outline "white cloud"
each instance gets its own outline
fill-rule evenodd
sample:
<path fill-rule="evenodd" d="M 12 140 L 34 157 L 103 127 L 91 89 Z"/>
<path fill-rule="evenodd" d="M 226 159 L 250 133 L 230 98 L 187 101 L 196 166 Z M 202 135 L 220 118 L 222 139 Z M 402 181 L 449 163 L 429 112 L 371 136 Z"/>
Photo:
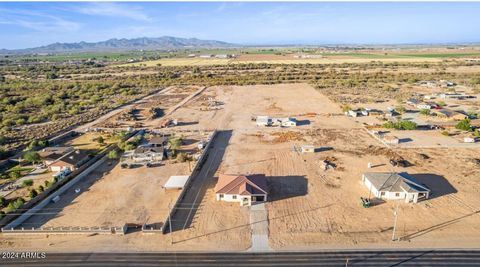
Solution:
<path fill-rule="evenodd" d="M 83 14 L 100 16 L 104 16 L 125 18 L 129 18 L 134 20 L 145 21 L 152 21 L 152 18 L 146 14 L 142 8 L 137 6 L 123 4 L 111 3 L 107 3 L 91 3 L 87 5 L 76 8 L 76 11 Z"/>
<path fill-rule="evenodd" d="M 67 20 L 57 16 L 47 14 L 40 12 L 26 10 L 14 9 L 0 9 L 0 13 L 2 13 L 2 21 L 0 21 L 0 24 L 9 25 L 17 25 L 26 28 L 41 32 L 54 32 L 75 31 L 81 28 L 81 24 L 73 21 Z"/>

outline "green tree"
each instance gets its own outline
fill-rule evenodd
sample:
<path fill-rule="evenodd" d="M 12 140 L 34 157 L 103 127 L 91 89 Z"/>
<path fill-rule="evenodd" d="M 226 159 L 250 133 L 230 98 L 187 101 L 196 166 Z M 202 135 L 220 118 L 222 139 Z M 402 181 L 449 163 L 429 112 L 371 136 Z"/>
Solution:
<path fill-rule="evenodd" d="M 101 145 L 105 144 L 105 140 L 104 140 L 103 136 L 100 136 L 97 138 L 97 142 Z"/>
<path fill-rule="evenodd" d="M 0 208 L 3 208 L 5 206 L 6 202 L 6 201 L 5 197 L 1 196 L 0 197 Z"/>
<path fill-rule="evenodd" d="M 183 141 L 181 137 L 178 137 L 172 136 L 169 140 L 168 142 L 171 150 L 172 150 L 173 154 L 176 154 L 177 150 L 181 147 Z"/>
<path fill-rule="evenodd" d="M 0 145 L 2 145 L 6 144 L 7 140 L 8 139 L 4 136 L 0 136 Z"/>
<path fill-rule="evenodd" d="M 31 189 L 29 193 L 29 197 L 31 198 L 35 198 L 38 194 L 36 190 L 35 189 Z"/>
<path fill-rule="evenodd" d="M 39 185 L 38 190 L 40 192 L 44 192 L 45 188 L 43 187 L 45 186 Z"/>
<path fill-rule="evenodd" d="M 116 150 L 112 150 L 108 153 L 107 157 L 110 159 L 118 159 L 119 157 L 118 152 Z"/>
<path fill-rule="evenodd" d="M 24 154 L 23 158 L 27 161 L 33 164 L 40 162 L 41 158 L 39 154 L 37 152 L 33 151 L 28 151 Z"/>
<path fill-rule="evenodd" d="M 456 125 L 456 129 L 462 130 L 465 131 L 470 131 L 472 130 L 470 122 L 470 119 L 467 118 L 461 121 Z"/>

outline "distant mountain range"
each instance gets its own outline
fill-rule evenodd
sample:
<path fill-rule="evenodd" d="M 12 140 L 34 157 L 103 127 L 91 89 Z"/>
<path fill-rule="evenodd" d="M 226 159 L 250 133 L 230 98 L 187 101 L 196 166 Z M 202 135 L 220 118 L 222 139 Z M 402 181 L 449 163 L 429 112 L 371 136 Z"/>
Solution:
<path fill-rule="evenodd" d="M 167 36 L 155 38 L 146 38 L 148 37 L 129 39 L 111 39 L 106 41 L 96 42 L 59 43 L 55 43 L 48 45 L 39 47 L 13 50 L 0 49 L 0 54 L 21 54 L 44 53 L 86 52 L 102 51 L 118 51 L 141 50 L 173 49 L 186 48 L 223 48 L 236 47 L 237 45 L 225 42 L 213 40 L 202 40 L 195 38 L 182 38 Z"/>

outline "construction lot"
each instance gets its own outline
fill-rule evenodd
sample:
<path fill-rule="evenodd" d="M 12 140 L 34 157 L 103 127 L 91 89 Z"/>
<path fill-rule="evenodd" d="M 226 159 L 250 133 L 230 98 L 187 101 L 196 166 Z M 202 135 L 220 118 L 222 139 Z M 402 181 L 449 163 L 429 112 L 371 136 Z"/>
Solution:
<path fill-rule="evenodd" d="M 341 115 L 340 107 L 305 84 L 290 85 L 230 87 L 218 89 L 210 88 L 205 91 L 205 95 L 224 103 L 219 110 L 195 112 L 202 104 L 193 102 L 175 114 L 178 118 L 187 117 L 198 121 L 201 126 L 234 130 L 218 173 L 240 173 L 244 174 L 263 173 L 268 177 L 271 197 L 267 205 L 269 217 L 269 232 L 270 246 L 276 249 L 289 249 L 340 246 L 353 246 L 372 247 L 381 243 L 387 246 L 450 246 L 452 238 L 460 246 L 475 246 L 480 241 L 480 230 L 474 227 L 480 220 L 476 212 L 480 204 L 478 188 L 480 182 L 478 156 L 478 150 L 457 148 L 407 149 L 389 149 L 366 132 L 361 123 L 355 123 L 353 119 Z M 366 209 L 361 206 L 360 197 L 369 197 L 368 189 L 361 183 L 361 174 L 370 171 L 375 172 L 406 171 L 432 189 L 432 199 L 415 204 L 399 203 L 397 236 L 409 241 L 391 242 L 395 201 L 380 201 L 373 207 Z M 253 115 L 290 116 L 306 122 L 294 128 L 261 128 L 249 119 Z M 313 144 L 318 152 L 310 154 L 300 154 L 292 148 L 303 144 Z M 414 166 L 404 168 L 391 166 L 388 160 L 400 157 L 407 160 Z M 205 203 L 214 202 L 213 187 L 208 186 Z M 337 168 L 324 171 L 322 163 L 325 159 L 335 164 Z M 232 209 L 241 211 L 247 208 L 232 205 Z M 373 168 L 368 170 L 367 164 L 372 162 Z M 301 115 L 315 113 L 316 117 Z"/>
<path fill-rule="evenodd" d="M 251 245 L 250 208 L 215 200 L 214 186 L 220 173 L 241 174 L 263 173 L 267 176 L 270 193 L 266 208 L 268 212 L 268 236 L 270 248 L 279 250 L 345 247 L 359 248 L 372 247 L 450 247 L 454 244 L 460 247 L 476 247 L 480 241 L 479 217 L 480 197 L 480 162 L 477 149 L 451 148 L 400 148 L 390 149 L 367 133 L 362 124 L 345 116 L 339 106 L 307 84 L 281 84 L 283 85 L 229 86 L 210 87 L 170 115 L 175 118 L 188 123 L 170 128 L 169 131 L 192 131 L 217 129 L 221 132 L 214 143 L 206 162 L 202 167 L 178 212 L 172 219 L 173 233 L 165 235 L 142 235 L 134 233 L 123 236 L 107 236 L 83 237 L 77 241 L 58 236 L 50 236 L 47 240 L 37 237 L 28 241 L 9 237 L 3 242 L 20 247 L 48 242 L 53 250 L 67 247 L 81 251 L 84 244 L 90 243 L 90 250 L 97 246 L 102 250 L 219 250 L 247 250 Z M 170 175 L 189 174 L 188 162 L 152 168 L 121 169 L 118 164 L 105 164 L 81 183 L 81 194 L 72 193 L 57 203 L 47 206 L 56 214 L 37 215 L 26 222 L 26 226 L 53 225 L 97 226 L 130 223 L 151 223 L 165 220 L 169 208 L 180 192 L 166 192 L 160 187 Z M 416 204 L 399 203 L 396 237 L 403 241 L 391 242 L 396 201 L 378 201 L 370 208 L 362 208 L 360 197 L 369 197 L 369 192 L 360 180 L 363 172 L 407 171 L 432 190 L 431 198 Z M 257 126 L 251 116 L 296 117 L 299 126 L 288 128 Z M 406 168 L 390 166 L 389 159 L 400 157 L 414 165 Z M 300 153 L 297 148 L 306 144 L 315 146 L 315 153 Z M 325 159 L 336 167 L 326 170 L 322 167 Z M 207 108 L 209 99 L 216 101 L 215 108 Z M 114 239 L 117 246 L 108 245 Z"/>

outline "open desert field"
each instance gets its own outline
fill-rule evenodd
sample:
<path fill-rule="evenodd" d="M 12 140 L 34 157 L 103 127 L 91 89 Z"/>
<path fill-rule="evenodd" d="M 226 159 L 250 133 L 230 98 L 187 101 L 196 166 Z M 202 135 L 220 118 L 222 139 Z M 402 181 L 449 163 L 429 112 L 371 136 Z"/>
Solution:
<path fill-rule="evenodd" d="M 337 105 L 306 84 L 257 86 L 210 88 L 205 91 L 205 95 L 223 103 L 218 110 L 197 112 L 203 103 L 200 97 L 175 113 L 178 119 L 188 118 L 199 121 L 199 125 L 222 129 L 232 129 L 233 133 L 218 173 L 263 173 L 267 175 L 271 192 L 270 200 L 267 204 L 270 246 L 276 249 L 347 247 L 367 247 L 377 245 L 394 246 L 447 246 L 453 237 L 458 245 L 473 246 L 480 241 L 480 231 L 474 226 L 480 222 L 477 212 L 480 201 L 478 190 L 480 177 L 476 174 L 480 167 L 472 158 L 479 154 L 477 149 L 388 149 L 368 134 L 361 124 L 341 115 L 341 110 Z M 392 242 L 393 212 L 397 203 L 390 201 L 380 201 L 373 208 L 366 209 L 361 206 L 360 197 L 368 197 L 368 191 L 361 181 L 361 174 L 368 171 L 377 172 L 406 171 L 431 188 L 433 193 L 431 199 L 415 204 L 399 203 L 397 237 L 401 237 L 406 241 Z M 305 123 L 293 129 L 261 128 L 248 119 L 253 115 L 294 116 Z M 319 151 L 312 154 L 298 154 L 292 147 L 312 143 Z M 411 162 L 413 166 L 406 168 L 390 166 L 389 159 L 400 156 Z M 326 159 L 336 164 L 336 169 L 324 171 L 321 162 Z M 320 114 L 312 117 L 298 115 L 313 112 Z M 369 161 L 375 167 L 368 170 Z M 417 134 L 420 139 L 429 137 Z M 423 159 L 423 153 L 430 159 Z"/>

